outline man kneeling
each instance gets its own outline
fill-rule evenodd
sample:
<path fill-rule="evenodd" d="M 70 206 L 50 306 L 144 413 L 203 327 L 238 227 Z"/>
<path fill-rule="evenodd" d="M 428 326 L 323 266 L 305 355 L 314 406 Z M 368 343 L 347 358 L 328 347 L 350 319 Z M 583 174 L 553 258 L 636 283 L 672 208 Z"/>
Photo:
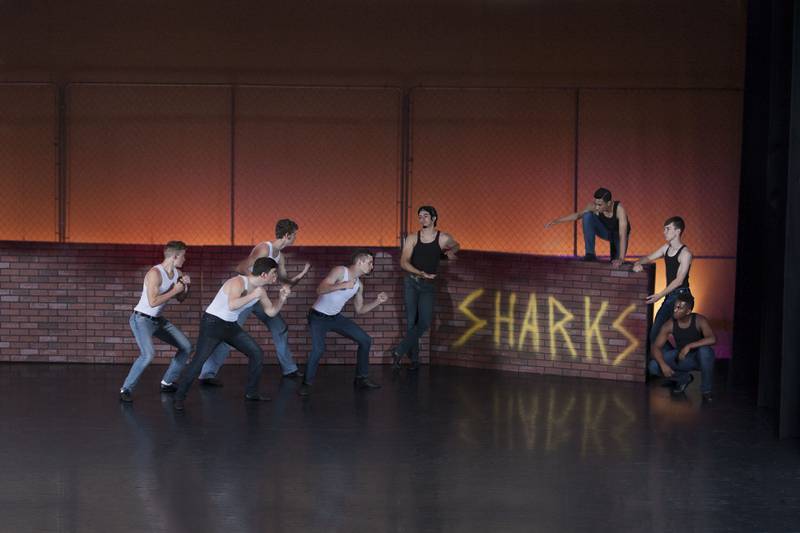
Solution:
<path fill-rule="evenodd" d="M 711 346 L 717 341 L 706 317 L 692 312 L 695 298 L 689 293 L 682 293 L 677 296 L 673 309 L 673 318 L 663 324 L 654 343 L 651 347 L 654 359 L 650 361 L 648 367 L 651 375 L 663 375 L 675 382 L 672 392 L 676 394 L 682 394 L 693 380 L 692 370 L 701 370 L 701 391 L 704 402 L 711 401 L 715 355 Z M 662 350 L 671 332 L 677 345 L 674 349 Z"/>

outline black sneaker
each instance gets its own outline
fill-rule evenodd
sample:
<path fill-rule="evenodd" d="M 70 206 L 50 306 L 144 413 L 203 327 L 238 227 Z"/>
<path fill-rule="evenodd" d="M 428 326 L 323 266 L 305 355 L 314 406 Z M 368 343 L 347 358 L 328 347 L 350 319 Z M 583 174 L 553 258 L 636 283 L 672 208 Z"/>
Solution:
<path fill-rule="evenodd" d="M 306 397 L 310 395 L 311 393 L 311 385 L 307 383 L 303 382 L 300 386 L 297 391 L 298 396 Z"/>
<path fill-rule="evenodd" d="M 119 400 L 122 402 L 127 403 L 132 403 L 132 397 L 130 391 L 126 389 L 121 389 L 120 392 Z"/>
<path fill-rule="evenodd" d="M 595 254 L 586 253 L 582 260 L 588 262 L 593 262 L 597 261 L 597 258 Z"/>
<path fill-rule="evenodd" d="M 389 352 L 392 358 L 392 369 L 395 370 L 399 370 L 401 367 L 401 363 L 402 355 L 398 354 L 393 348 Z"/>
<path fill-rule="evenodd" d="M 410 365 L 408 368 L 409 371 L 416 371 L 419 369 L 420 365 L 419 361 L 411 361 Z"/>
<path fill-rule="evenodd" d="M 214 376 L 209 378 L 202 378 L 198 380 L 202 386 L 213 387 L 223 387 L 223 382 Z"/>
<path fill-rule="evenodd" d="M 177 383 L 173 382 L 174 383 L 167 384 L 162 381 L 160 385 L 160 392 L 163 393 L 173 393 L 177 391 Z"/>
<path fill-rule="evenodd" d="M 382 386 L 373 382 L 367 377 L 357 377 L 354 381 L 354 387 L 360 390 L 373 389 L 377 389 Z"/>
<path fill-rule="evenodd" d="M 702 393 L 702 402 L 705 404 L 709 404 L 713 402 L 713 394 L 710 392 L 706 392 Z"/>
<path fill-rule="evenodd" d="M 270 397 L 256 393 L 257 394 L 246 394 L 245 396 L 245 400 L 255 402 L 270 401 L 271 399 Z"/>
<path fill-rule="evenodd" d="M 298 379 L 304 377 L 304 374 L 299 368 L 294 371 L 288 374 L 286 374 L 282 376 L 283 378 L 292 379 Z"/>
<path fill-rule="evenodd" d="M 689 384 L 694 380 L 694 376 L 690 373 L 686 381 L 682 383 L 678 383 L 673 387 L 672 392 L 674 394 L 680 394 L 684 393 Z"/>

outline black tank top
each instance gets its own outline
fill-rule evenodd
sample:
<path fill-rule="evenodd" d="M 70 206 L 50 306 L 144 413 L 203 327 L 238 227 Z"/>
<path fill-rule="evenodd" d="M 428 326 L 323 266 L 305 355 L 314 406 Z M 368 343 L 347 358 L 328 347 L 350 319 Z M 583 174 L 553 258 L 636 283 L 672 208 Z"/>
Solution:
<path fill-rule="evenodd" d="M 597 215 L 601 221 L 603 225 L 607 228 L 610 233 L 615 233 L 619 234 L 619 219 L 617 213 L 617 209 L 620 202 L 615 200 L 613 207 L 612 217 L 609 218 L 602 214 Z M 625 233 L 630 234 L 631 229 L 630 220 L 628 220 L 627 232 Z"/>
<path fill-rule="evenodd" d="M 685 346 L 691 343 L 699 340 L 703 338 L 702 332 L 698 331 L 696 324 L 696 314 L 692 312 L 690 325 L 686 329 L 678 327 L 678 321 L 673 319 L 673 324 L 672 333 L 676 343 L 676 347 L 679 351 Z"/>
<path fill-rule="evenodd" d="M 410 263 L 416 268 L 430 274 L 436 274 L 442 253 L 442 250 L 439 244 L 439 238 L 440 232 L 437 231 L 435 238 L 429 243 L 423 243 L 419 231 L 417 234 L 418 239 L 413 249 Z"/>
<path fill-rule="evenodd" d="M 683 245 L 673 257 L 668 255 L 669 247 L 664 256 L 666 276 L 666 284 L 668 285 L 676 279 L 680 264 L 678 258 L 685 245 Z M 689 288 L 689 271 L 687 270 L 686 276 L 682 284 L 674 290 L 681 288 Z M 689 268 L 691 268 L 691 264 Z"/>

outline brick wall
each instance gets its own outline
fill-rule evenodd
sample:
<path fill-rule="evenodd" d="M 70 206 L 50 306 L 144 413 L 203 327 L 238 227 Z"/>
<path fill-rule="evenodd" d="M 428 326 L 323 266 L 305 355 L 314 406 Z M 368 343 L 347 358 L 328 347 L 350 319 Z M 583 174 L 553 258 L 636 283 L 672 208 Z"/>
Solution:
<path fill-rule="evenodd" d="M 423 362 L 442 364 L 614 379 L 643 380 L 647 323 L 646 308 L 642 303 L 652 283 L 652 275 L 613 270 L 606 264 L 590 264 L 559 258 L 463 251 L 458 261 L 443 263 L 433 332 L 423 344 Z M 129 364 L 139 353 L 128 326 L 129 316 L 140 295 L 143 277 L 149 267 L 161 261 L 161 246 L 65 244 L 2 242 L 0 246 L 0 361 L 119 363 Z M 184 303 L 171 302 L 163 313 L 194 342 L 197 336 L 201 314 L 224 280 L 231 276 L 234 264 L 249 253 L 249 247 L 198 246 L 188 249 L 184 271 L 192 276 L 192 291 Z M 388 292 L 390 301 L 356 320 L 373 338 L 372 363 L 390 363 L 384 352 L 398 341 L 403 331 L 402 281 L 395 249 L 376 249 L 375 270 L 365 280 L 367 302 L 380 291 Z M 347 263 L 351 248 L 323 247 L 291 247 L 286 253 L 289 275 L 298 271 L 306 260 L 313 265 L 310 274 L 299 284 L 282 312 L 290 328 L 290 344 L 297 360 L 304 362 L 311 345 L 304 316 L 316 297 L 316 285 L 332 266 Z M 331 334 L 324 363 L 355 364 L 355 345 L 348 340 Z M 267 330 L 254 318 L 246 326 L 265 349 L 268 364 L 275 364 L 274 349 Z M 585 298 L 589 298 L 590 327 L 602 307 L 605 311 L 592 331 L 592 357 L 586 344 Z M 172 349 L 157 340 L 157 363 L 167 363 Z M 474 323 L 469 314 L 487 323 L 467 336 Z M 231 363 L 244 363 L 246 358 L 233 351 Z M 604 358 L 597 340 L 599 331 L 606 353 Z M 508 315 L 510 301 L 516 299 L 512 315 Z M 346 306 L 345 313 L 353 316 L 352 305 Z M 550 342 L 551 329 L 555 339 L 553 352 Z M 633 351 L 622 353 L 635 342 Z M 623 331 L 636 339 L 632 343 Z M 529 305 L 534 294 L 535 305 Z"/>

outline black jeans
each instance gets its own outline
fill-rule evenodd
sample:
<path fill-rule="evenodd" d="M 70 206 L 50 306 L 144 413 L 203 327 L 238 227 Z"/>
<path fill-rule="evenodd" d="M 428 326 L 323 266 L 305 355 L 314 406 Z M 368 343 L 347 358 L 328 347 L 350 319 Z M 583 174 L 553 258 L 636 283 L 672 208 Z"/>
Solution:
<path fill-rule="evenodd" d="M 397 354 L 402 355 L 408 354 L 410 359 L 417 363 L 419 359 L 419 340 L 431 326 L 436 293 L 436 286 L 434 282 L 409 274 L 404 277 L 404 298 L 407 322 L 407 333 L 395 350 Z"/>
<path fill-rule="evenodd" d="M 247 356 L 249 360 L 246 394 L 251 395 L 258 394 L 259 384 L 263 363 L 263 351 L 252 337 L 239 326 L 238 322 L 229 322 L 204 312 L 202 320 L 194 357 L 186 368 L 175 396 L 180 399 L 184 399 L 192 383 L 199 375 L 203 365 L 216 347 L 223 342 L 227 343 Z"/>

